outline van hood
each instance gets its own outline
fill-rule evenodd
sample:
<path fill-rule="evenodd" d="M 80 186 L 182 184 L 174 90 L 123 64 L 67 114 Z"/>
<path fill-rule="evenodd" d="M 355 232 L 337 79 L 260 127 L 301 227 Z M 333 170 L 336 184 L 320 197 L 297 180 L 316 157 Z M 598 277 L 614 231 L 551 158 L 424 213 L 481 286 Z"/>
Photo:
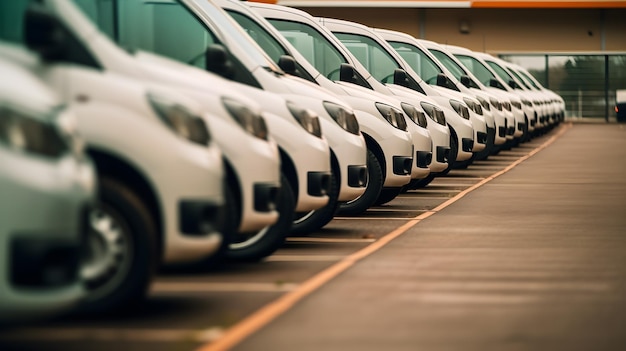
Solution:
<path fill-rule="evenodd" d="M 166 57 L 143 51 L 136 51 L 131 55 L 142 64 L 137 65 L 143 71 L 139 73 L 149 80 L 158 79 L 159 82 L 171 86 L 188 89 L 201 91 L 219 96 L 231 96 L 239 100 L 248 104 L 252 108 L 260 109 L 260 105 L 240 92 L 234 89 L 233 82 L 227 80 L 217 75 L 199 68 L 184 64 Z"/>
<path fill-rule="evenodd" d="M 24 66 L 20 65 L 21 60 L 13 62 L 9 59 L 6 59 L 0 55 L 0 74 L 3 84 L 0 84 L 0 106 L 4 103 L 17 104 L 21 107 L 27 107 L 38 112 L 38 114 L 34 116 L 43 118 L 48 116 L 47 112 L 61 103 L 60 98 L 30 71 Z M 37 59 L 32 56 L 33 62 Z M 4 45 L 0 44 L 0 48 Z"/>
<path fill-rule="evenodd" d="M 301 78 L 289 75 L 285 75 L 277 78 L 280 79 L 287 90 L 284 95 L 297 95 L 310 98 L 319 99 L 319 100 L 332 102 L 346 107 L 350 107 L 347 103 L 326 89 Z"/>
<path fill-rule="evenodd" d="M 351 97 L 365 100 L 370 101 L 374 103 L 379 102 L 383 103 L 399 108 L 401 107 L 398 100 L 391 96 L 386 95 L 376 91 L 365 88 L 355 84 L 343 82 L 340 81 L 335 83 Z"/>

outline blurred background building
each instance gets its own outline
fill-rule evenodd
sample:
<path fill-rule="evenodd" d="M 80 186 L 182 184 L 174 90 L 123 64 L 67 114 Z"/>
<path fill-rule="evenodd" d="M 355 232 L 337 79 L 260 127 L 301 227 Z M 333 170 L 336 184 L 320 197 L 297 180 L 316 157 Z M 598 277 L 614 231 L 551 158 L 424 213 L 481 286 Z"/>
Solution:
<path fill-rule="evenodd" d="M 626 89 L 626 0 L 591 1 L 573 0 L 478 0 L 474 1 L 428 0 L 256 0 L 299 8 L 316 16 L 337 18 L 361 23 L 368 26 L 402 31 L 418 38 L 431 40 L 444 44 L 458 45 L 477 51 L 487 52 L 527 68 L 544 86 L 557 92 L 566 100 L 568 117 L 615 118 L 615 107 L 616 90 Z"/>

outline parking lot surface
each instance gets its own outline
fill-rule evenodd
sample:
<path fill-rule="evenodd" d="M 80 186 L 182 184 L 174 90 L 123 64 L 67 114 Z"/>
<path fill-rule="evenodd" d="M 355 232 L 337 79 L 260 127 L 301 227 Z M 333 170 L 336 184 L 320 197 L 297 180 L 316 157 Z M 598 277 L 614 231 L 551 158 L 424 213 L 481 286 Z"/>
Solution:
<path fill-rule="evenodd" d="M 91 319 L 64 318 L 48 323 L 0 332 L 0 350 L 114 350 L 186 350 L 201 347 L 207 350 L 341 350 L 623 350 L 626 337 L 626 128 L 616 124 L 565 124 L 543 136 L 438 179 L 424 189 L 403 194 L 385 206 L 373 208 L 358 218 L 336 218 L 325 229 L 306 237 L 291 237 L 283 248 L 261 263 L 229 264 L 211 272 L 164 271 L 156 281 L 146 305 L 125 315 Z"/>

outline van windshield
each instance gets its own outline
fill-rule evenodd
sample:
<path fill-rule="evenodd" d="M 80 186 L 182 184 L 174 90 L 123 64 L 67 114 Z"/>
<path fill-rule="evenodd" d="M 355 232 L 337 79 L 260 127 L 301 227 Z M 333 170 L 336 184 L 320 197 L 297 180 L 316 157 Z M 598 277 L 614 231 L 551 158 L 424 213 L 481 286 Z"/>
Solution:
<path fill-rule="evenodd" d="M 501 67 L 496 63 L 492 61 L 486 61 L 486 62 L 496 73 L 504 82 L 515 81 L 513 77 L 509 74 Z"/>
<path fill-rule="evenodd" d="M 438 67 L 437 63 L 418 47 L 407 43 L 390 41 L 389 43 L 409 65 L 427 84 L 436 85 L 438 73 L 439 74 L 444 72 Z"/>
<path fill-rule="evenodd" d="M 473 73 L 475 77 L 479 79 L 480 82 L 487 86 L 490 86 L 490 80 L 495 77 L 491 71 L 486 67 L 478 60 L 471 56 L 458 54 L 454 56 L 460 61 Z"/>
<path fill-rule="evenodd" d="M 327 78 L 334 81 L 339 80 L 339 75 L 340 67 L 342 63 L 348 63 L 347 59 L 319 32 L 314 28 L 306 24 L 292 21 L 277 19 L 267 19 L 307 60 L 312 65 Z"/>
<path fill-rule="evenodd" d="M 372 39 L 366 36 L 347 33 L 335 33 L 334 31 L 335 36 L 340 40 L 370 73 L 374 78 L 383 83 L 393 83 L 394 77 L 394 71 L 401 68 L 400 64 L 382 47 Z"/>
<path fill-rule="evenodd" d="M 516 71 L 512 69 L 507 67 L 508 72 L 512 74 L 517 80 L 520 83 L 529 90 L 533 90 L 529 84 L 525 81 L 525 79 L 520 76 Z"/>
<path fill-rule="evenodd" d="M 443 52 L 434 49 L 430 49 L 430 52 L 448 69 L 457 80 L 460 80 L 462 76 L 467 74 L 464 68 L 459 65 L 451 58 Z"/>
<path fill-rule="evenodd" d="M 210 44 L 226 44 L 221 42 L 213 29 L 208 28 L 200 19 L 178 0 L 73 0 L 94 23 L 107 35 L 119 45 L 130 50 L 140 50 L 151 52 L 202 68 L 206 68 L 205 51 Z M 202 1 L 202 7 L 206 13 L 226 35 L 232 36 L 237 43 L 241 45 L 250 58 L 259 65 L 276 71 L 280 71 L 271 61 L 245 33 L 220 9 L 215 7 L 207 1 Z"/>

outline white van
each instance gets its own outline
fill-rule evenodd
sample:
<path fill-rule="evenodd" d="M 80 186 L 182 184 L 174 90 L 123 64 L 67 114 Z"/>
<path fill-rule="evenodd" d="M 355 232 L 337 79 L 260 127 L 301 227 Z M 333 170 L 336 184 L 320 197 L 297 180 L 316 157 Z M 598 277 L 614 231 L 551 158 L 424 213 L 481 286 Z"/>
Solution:
<path fill-rule="evenodd" d="M 524 89 L 520 85 L 516 84 L 514 78 L 503 68 L 492 59 L 496 59 L 489 54 L 485 53 L 475 52 L 475 56 L 479 59 L 488 67 L 491 73 L 499 80 L 493 85 L 501 89 L 501 84 L 506 89 L 518 96 L 521 101 L 523 99 L 521 107 L 526 116 L 537 116 L 538 124 L 540 128 L 547 127 L 548 123 L 546 116 L 546 108 L 541 100 L 537 98 L 536 94 L 529 92 Z M 520 126 L 516 126 L 515 134 L 519 133 L 520 138 L 522 133 Z M 523 102 L 525 101 L 531 101 L 532 105 Z M 513 107 L 519 108 L 519 104 Z M 519 135 L 515 135 L 516 139 Z"/>
<path fill-rule="evenodd" d="M 32 321 L 67 311 L 75 306 L 85 296 L 86 291 L 79 276 L 80 267 L 81 245 L 86 234 L 86 214 L 95 197 L 95 172 L 91 163 L 84 155 L 82 143 L 76 136 L 76 122 L 70 108 L 62 105 L 60 99 L 32 74 L 21 67 L 5 60 L 0 55 L 0 165 L 0 264 L 0 326 Z"/>
<path fill-rule="evenodd" d="M 194 60 L 216 62 L 206 56 L 224 54 L 223 48 L 214 46 L 207 50 L 208 43 L 189 40 L 181 47 L 177 36 L 172 37 L 158 32 L 165 30 L 183 30 L 197 28 L 197 24 L 181 25 L 167 21 L 179 16 L 196 18 L 179 3 L 169 2 L 148 3 L 141 1 L 125 1 L 115 8 L 111 2 L 100 3 L 96 0 L 78 0 L 74 2 L 60 0 L 47 2 L 75 33 L 80 33 L 83 41 L 108 70 L 136 78 L 141 81 L 165 84 L 192 98 L 218 117 L 208 122 L 215 131 L 214 136 L 224 155 L 228 188 L 234 195 L 238 215 L 229 221 L 237 223 L 238 229 L 226 254 L 231 258 L 243 260 L 259 260 L 271 254 L 282 244 L 291 224 L 294 211 L 309 211 L 325 206 L 328 201 L 327 191 L 330 174 L 330 156 L 327 142 L 322 136 L 318 118 L 300 104 L 250 86 L 231 82 L 189 64 L 179 56 L 194 56 Z M 172 14 L 156 28 L 137 24 L 151 23 L 152 17 L 163 13 Z M 121 47 L 134 47 L 130 54 L 111 42 L 113 38 Z M 100 32 L 83 15 L 88 14 L 100 28 Z M 263 102 L 265 106 L 262 116 L 260 106 L 251 99 Z M 277 192 L 281 176 L 283 188 Z M 79 4 L 80 12 L 73 4 Z M 277 151 L 276 141 L 280 147 Z M 202 53 L 199 57 L 196 50 Z"/>
<path fill-rule="evenodd" d="M 560 110 L 559 101 L 555 98 L 553 93 L 539 88 L 535 83 L 523 74 L 520 67 L 512 63 L 501 60 L 497 61 L 510 73 L 515 80 L 515 84 L 522 87 L 525 90 L 534 93 L 544 104 L 546 108 L 547 117 L 549 121 L 548 123 L 552 126 L 558 123 Z"/>
<path fill-rule="evenodd" d="M 504 117 L 504 124 L 499 124 L 496 118 L 496 127 L 494 139 L 495 149 L 492 153 L 497 153 L 507 140 L 513 139 L 513 133 L 507 134 L 508 126 L 515 124 L 515 117 L 512 111 L 505 109 L 503 106 L 505 102 L 510 102 L 508 93 L 490 89 L 481 82 L 445 47 L 434 42 L 429 49 L 429 50 L 448 70 L 453 76 L 465 86 L 473 90 L 479 90 L 487 93 L 491 95 L 488 101 L 479 100 L 485 109 L 490 109 L 494 111 L 494 115 L 499 114 Z"/>
<path fill-rule="evenodd" d="M 494 106 L 493 110 L 490 100 L 497 100 L 494 95 L 476 88 L 463 85 L 449 69 L 430 50 L 440 47 L 437 43 L 425 40 L 419 40 L 403 33 L 378 30 L 376 31 L 402 56 L 427 83 L 440 88 L 462 93 L 464 101 L 475 110 L 481 109 L 487 125 L 487 140 L 485 149 L 475 154 L 477 159 L 484 159 L 488 157 L 495 145 L 502 145 L 507 139 L 496 134 L 496 130 L 503 128 L 506 122 L 506 116 Z M 426 74 L 431 75 L 430 79 L 425 78 Z M 420 67 L 424 73 L 420 72 Z M 476 104 L 480 104 L 480 109 Z"/>
<path fill-rule="evenodd" d="M 248 5 L 239 1 L 225 0 L 218 0 L 217 3 L 242 26 L 250 36 L 254 39 L 270 58 L 288 73 L 305 79 L 326 89 L 348 103 L 351 107 L 356 109 L 361 121 L 360 125 L 367 141 L 372 136 L 372 119 L 378 120 L 375 116 L 381 114 L 375 104 L 393 105 L 398 103 L 391 98 L 360 87 L 355 87 L 356 92 L 349 94 L 349 89 L 334 83 L 318 72 L 305 57 L 298 52 L 280 32 L 254 10 L 250 8 L 253 4 Z M 420 179 L 430 174 L 430 165 L 438 160 L 432 161 L 433 153 L 428 145 L 426 150 L 415 149 L 414 160 L 411 170 L 411 178 Z M 392 187 L 386 187 L 382 191 L 375 203 L 383 203 L 391 200 L 398 192 L 393 193 Z M 434 145 L 437 131 L 442 135 L 447 147 L 449 132 L 445 126 L 438 125 L 439 129 L 435 126 L 430 130 Z M 426 127 L 426 120 L 423 112 L 413 109 L 412 124 Z M 379 132 L 373 131 L 378 135 L 367 142 L 371 148 L 376 142 Z M 394 132 L 395 128 L 381 121 L 386 128 Z M 437 149 L 443 145 L 436 145 Z"/>
<path fill-rule="evenodd" d="M 0 3 L 1 10 L 14 23 L 9 28 L 24 28 L 18 32 L 2 32 L 2 38 L 12 43 L 0 45 L 0 56 L 32 72 L 56 92 L 64 103 L 72 105 L 77 118 L 77 127 L 87 144 L 87 151 L 94 163 L 99 177 L 97 202 L 88 213 L 88 233 L 80 275 L 89 292 L 82 310 L 103 313 L 130 306 L 145 296 L 153 275 L 159 264 L 185 262 L 202 259 L 215 253 L 223 242 L 222 237 L 224 198 L 222 190 L 223 172 L 221 153 L 217 148 L 205 123 L 208 113 L 192 100 L 170 89 L 159 86 L 146 86 L 102 69 L 100 63 L 67 27 L 39 3 L 14 1 Z"/>
<path fill-rule="evenodd" d="M 336 90 L 338 85 L 343 92 L 342 98 L 353 97 L 352 105 L 370 112 L 372 116 L 380 118 L 380 114 L 371 108 L 372 102 L 367 103 L 367 99 L 371 99 L 372 94 L 378 99 L 386 96 L 390 105 L 401 111 L 405 107 L 410 111 L 403 111 L 417 120 L 420 120 L 420 113 L 432 113 L 431 118 L 441 127 L 434 127 L 430 132 L 433 140 L 432 161 L 429 165 L 430 173 L 426 179 L 433 177 L 448 168 L 448 156 L 455 157 L 457 152 L 450 152 L 450 147 L 447 126 L 443 113 L 439 114 L 437 109 L 430 108 L 435 103 L 427 103 L 428 110 L 424 111 L 422 104 L 422 99 L 417 99 L 411 90 L 405 95 L 397 94 L 384 85 L 372 78 L 365 68 L 327 29 L 322 26 L 311 16 L 303 11 L 282 6 L 254 3 L 249 3 L 250 7 L 268 20 L 306 59 L 315 69 L 323 79 L 314 78 L 326 88 Z M 378 143 L 382 146 L 385 141 L 384 135 L 382 138 L 372 138 L 371 141 Z M 391 152 L 385 147 L 380 147 L 387 161 Z M 393 174 L 389 163 L 387 163 L 387 178 Z M 375 127 L 369 130 L 375 134 L 379 129 Z M 361 123 L 363 125 L 369 121 L 364 119 Z M 471 130 L 471 125 L 467 122 L 468 130 Z M 359 102 L 357 97 L 366 102 Z M 328 84 L 329 79 L 334 84 Z M 433 123 L 427 123 L 428 127 Z M 423 180 L 414 180 L 418 182 Z"/>
<path fill-rule="evenodd" d="M 164 1 L 156 2 L 126 1 L 117 10 L 132 15 L 133 20 L 119 16 L 124 22 L 129 34 L 139 32 L 154 39 L 156 44 L 136 41 L 132 44 L 180 62 L 211 71 L 237 82 L 279 94 L 293 106 L 298 106 L 298 118 L 303 110 L 300 106 L 313 112 L 321 117 L 319 121 L 324 134 L 323 138 L 317 138 L 320 143 L 342 144 L 331 152 L 341 165 L 341 171 L 347 173 L 348 167 L 366 169 L 365 143 L 351 110 L 345 103 L 321 90 L 304 83 L 299 79 L 294 79 L 284 76 L 230 17 L 218 7 L 207 1 Z M 285 172 L 297 197 L 296 211 L 299 217 L 305 216 L 311 211 L 329 206 L 330 195 L 339 199 L 343 197 L 355 198 L 365 191 L 365 180 L 355 183 L 342 182 L 335 193 L 328 194 L 331 172 L 331 153 L 326 145 L 326 151 L 310 149 L 306 153 L 306 157 L 301 157 L 287 149 L 283 154 L 289 157 L 293 172 Z M 251 94 L 250 98 L 256 99 L 264 109 L 286 119 L 294 120 L 294 109 L 267 99 L 263 95 Z M 284 135 L 285 140 L 290 139 L 291 148 L 307 148 L 306 140 L 294 135 Z M 160 24 L 153 28 L 134 27 L 136 23 L 152 22 L 156 18 Z M 180 37 L 188 38 L 181 47 Z M 356 174 L 364 177 L 366 173 L 357 170 Z M 119 37 L 121 45 L 128 38 Z M 147 11 L 135 11 L 142 8 Z"/>
<path fill-rule="evenodd" d="M 565 102 L 563 98 L 555 92 L 542 86 L 537 79 L 524 68 L 520 66 L 515 65 L 517 72 L 529 82 L 531 86 L 537 90 L 542 91 L 548 94 L 551 98 L 556 107 L 556 116 L 554 116 L 556 123 L 562 122 L 564 118 L 565 114 Z"/>
<path fill-rule="evenodd" d="M 420 84 L 420 89 L 425 92 L 421 85 L 428 86 L 423 80 L 401 56 L 382 38 L 371 29 L 358 23 L 328 18 L 317 19 L 338 38 L 359 60 L 377 80 L 383 83 L 412 86 L 408 81 L 407 76 L 412 76 L 412 79 Z M 471 98 L 448 89 L 435 89 L 439 94 L 451 98 L 452 102 L 446 101 L 457 113 L 457 115 L 469 120 L 472 127 L 472 137 L 461 141 L 460 146 L 470 152 L 473 158 L 473 153 L 481 151 L 486 147 L 487 135 L 487 125 L 482 113 L 482 108 L 478 107 L 479 103 L 471 99 L 471 105 L 467 105 Z M 377 61 L 369 60 L 368 55 L 375 55 Z M 454 117 L 447 121 L 454 127 Z M 456 158 L 455 162 L 460 163 L 461 159 Z M 442 102 L 438 101 L 441 107 Z M 403 71 L 401 74 L 398 69 Z"/>
<path fill-rule="evenodd" d="M 518 94 L 511 88 L 507 84 L 503 83 L 500 79 L 486 63 L 479 57 L 477 53 L 465 48 L 450 45 L 446 47 L 468 70 L 472 72 L 477 79 L 491 91 L 495 92 L 506 93 L 510 100 L 504 102 L 503 107 L 513 113 L 515 117 L 516 124 L 508 126 L 508 130 L 507 135 L 513 136 L 507 144 L 509 146 L 517 142 L 524 135 L 523 125 L 517 124 L 521 120 L 528 121 L 528 126 L 536 128 L 540 128 L 541 126 L 538 120 L 536 112 L 532 102 Z"/>

